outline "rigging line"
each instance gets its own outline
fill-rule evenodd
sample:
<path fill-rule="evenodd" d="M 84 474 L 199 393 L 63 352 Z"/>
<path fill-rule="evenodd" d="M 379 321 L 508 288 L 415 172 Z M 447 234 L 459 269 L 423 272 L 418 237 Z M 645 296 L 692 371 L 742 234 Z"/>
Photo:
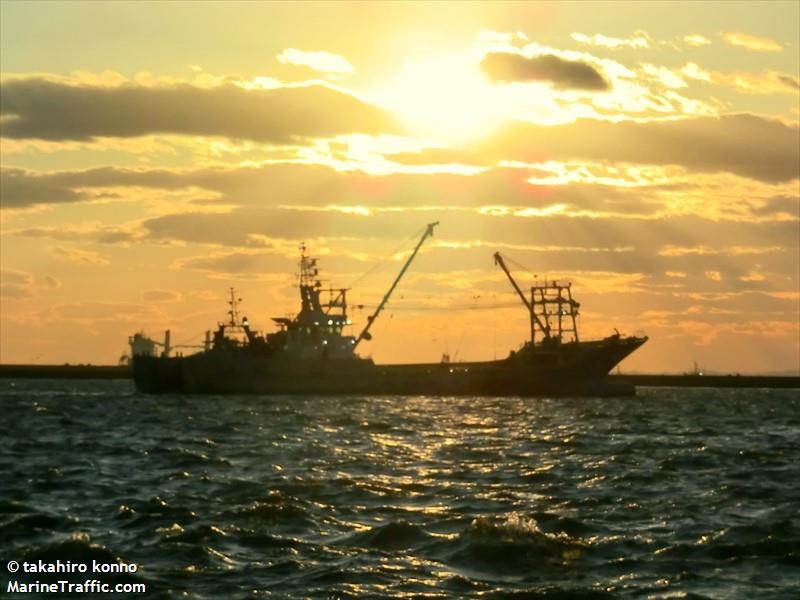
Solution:
<path fill-rule="evenodd" d="M 206 334 L 204 333 L 198 333 L 200 334 L 196 334 L 185 340 L 180 342 L 181 344 L 186 345 L 193 344 L 196 342 L 200 342 L 202 337 Z"/>
<path fill-rule="evenodd" d="M 531 274 L 536 274 L 535 272 L 519 262 L 504 254 L 502 254 L 503 258 L 508 262 L 525 271 Z"/>
<path fill-rule="evenodd" d="M 460 352 L 460 349 L 463 343 L 467 328 L 463 327 L 461 329 L 461 335 L 456 347 L 454 358 L 454 362 L 457 361 L 458 356 Z M 477 301 L 479 297 L 474 297 L 470 309 L 474 309 L 478 308 Z M 488 308 L 486 307 L 480 307 L 483 308 Z"/>
<path fill-rule="evenodd" d="M 205 336 L 204 332 L 203 334 L 197 334 L 185 340 L 177 340 L 170 343 L 171 347 L 201 347 L 204 345 L 200 343 L 201 336 Z M 162 341 L 158 341 L 157 337 L 143 331 L 143 335 L 157 344 L 162 346 L 164 345 Z M 199 343 L 194 343 L 196 341 Z"/>
<path fill-rule="evenodd" d="M 386 264 L 390 258 L 398 253 L 413 240 L 419 238 L 425 228 L 423 227 L 405 240 L 391 252 L 383 257 L 373 266 L 349 284 L 348 288 L 353 288 L 368 276 Z"/>
<path fill-rule="evenodd" d="M 496 294 L 492 294 L 493 323 L 493 356 L 495 360 L 497 357 L 497 353 L 496 349 L 497 345 L 497 320 L 498 316 L 496 310 L 493 310 L 497 308 L 497 298 Z"/>
<path fill-rule="evenodd" d="M 495 303 L 491 306 L 456 305 L 438 306 L 393 306 L 392 311 L 442 311 L 465 310 L 490 310 L 510 308 L 517 308 L 519 302 L 511 303 Z M 373 308 L 378 305 L 362 305 L 366 308 Z"/>

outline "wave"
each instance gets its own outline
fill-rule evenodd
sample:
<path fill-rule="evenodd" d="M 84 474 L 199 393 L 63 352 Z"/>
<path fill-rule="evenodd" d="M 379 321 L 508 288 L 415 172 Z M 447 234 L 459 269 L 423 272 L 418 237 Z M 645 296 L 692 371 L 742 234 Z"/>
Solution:
<path fill-rule="evenodd" d="M 431 535 L 421 527 L 404 521 L 397 521 L 374 527 L 366 531 L 360 532 L 347 536 L 342 541 L 343 545 L 365 548 L 373 548 L 383 550 L 395 550 L 417 548 L 430 540 Z"/>
<path fill-rule="evenodd" d="M 658 551 L 659 555 L 680 557 L 694 560 L 721 561 L 768 558 L 795 565 L 800 564 L 800 537 L 797 527 L 790 521 L 779 520 L 771 522 L 756 522 L 752 524 L 729 528 L 702 536 L 693 543 L 678 543 L 665 547 Z"/>
<path fill-rule="evenodd" d="M 10 519 L 0 525 L 0 538 L 12 540 L 11 539 L 22 537 L 36 536 L 43 532 L 52 532 L 65 531 L 71 529 L 76 524 L 77 520 L 71 517 L 48 513 L 34 513 L 21 515 Z"/>
<path fill-rule="evenodd" d="M 308 514 L 301 506 L 287 501 L 276 501 L 268 502 L 259 500 L 235 511 L 236 517 L 247 519 L 253 519 L 270 523 L 303 521 L 308 520 Z"/>
<path fill-rule="evenodd" d="M 601 590 L 574 588 L 567 586 L 562 587 L 548 587 L 541 589 L 524 590 L 512 592 L 504 591 L 500 591 L 482 596 L 488 600 L 602 600 L 617 597 L 613 593 Z"/>
<path fill-rule="evenodd" d="M 569 536 L 566 532 L 554 533 L 543 532 L 535 519 L 514 513 L 504 517 L 481 517 L 474 519 L 464 531 L 458 535 L 455 542 L 439 550 L 439 554 L 455 565 L 481 571 L 491 576 L 499 573 L 506 574 L 527 575 L 543 566 L 564 565 L 580 559 L 590 546 L 586 541 Z"/>

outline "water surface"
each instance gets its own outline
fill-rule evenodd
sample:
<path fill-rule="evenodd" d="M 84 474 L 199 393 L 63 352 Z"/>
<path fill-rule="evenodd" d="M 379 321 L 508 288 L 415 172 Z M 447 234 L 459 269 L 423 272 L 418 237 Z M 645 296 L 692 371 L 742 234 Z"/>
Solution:
<path fill-rule="evenodd" d="M 602 598 L 607 597 L 796 598 L 800 577 L 800 399 L 798 391 L 643 388 L 635 399 L 547 399 L 416 397 L 362 397 L 144 396 L 123 381 L 45 381 L 0 380 L 0 473 L 0 551 L 3 592 L 7 584 L 6 560 L 118 560 L 140 564 L 140 571 L 126 580 L 147 583 L 148 597 L 237 598 Z"/>

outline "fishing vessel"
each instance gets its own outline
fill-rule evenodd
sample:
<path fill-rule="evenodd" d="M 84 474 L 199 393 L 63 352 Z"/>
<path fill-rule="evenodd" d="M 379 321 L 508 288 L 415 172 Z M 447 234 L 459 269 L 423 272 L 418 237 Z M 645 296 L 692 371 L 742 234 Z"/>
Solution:
<path fill-rule="evenodd" d="M 390 287 L 357 336 L 344 334 L 345 327 L 352 324 L 348 313 L 347 288 L 324 288 L 320 282 L 318 262 L 301 246 L 299 270 L 300 311 L 293 318 L 273 317 L 277 331 L 263 335 L 252 329 L 247 318 L 240 315 L 239 300 L 231 288 L 227 321 L 219 323 L 213 335 L 208 331 L 203 349 L 190 355 L 175 354 L 167 330 L 163 344 L 138 333 L 130 337 L 132 372 L 138 391 L 149 393 L 237 393 L 319 395 L 444 395 L 503 396 L 632 395 L 636 389 L 631 385 L 607 382 L 606 376 L 617 364 L 647 341 L 646 336 L 623 336 L 617 332 L 601 340 L 580 341 L 577 323 L 580 305 L 573 297 L 571 284 L 547 280 L 531 287 L 528 296 L 520 289 L 499 252 L 494 255 L 496 264 L 503 270 L 530 316 L 530 340 L 501 360 L 451 363 L 446 356 L 438 363 L 402 364 L 379 364 L 356 353 L 361 344 L 371 339 L 370 331 L 425 241 L 432 236 L 437 223 L 429 224 Z"/>

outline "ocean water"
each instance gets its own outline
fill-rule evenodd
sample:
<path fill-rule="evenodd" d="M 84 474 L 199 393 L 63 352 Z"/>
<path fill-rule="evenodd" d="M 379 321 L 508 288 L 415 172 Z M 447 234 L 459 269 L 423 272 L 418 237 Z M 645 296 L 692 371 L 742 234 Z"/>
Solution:
<path fill-rule="evenodd" d="M 137 573 L 92 576 L 101 580 L 145 583 L 148 598 L 603 598 L 608 597 L 797 598 L 800 593 L 800 394 L 796 391 L 641 388 L 637 397 L 622 399 L 546 399 L 419 397 L 340 397 L 336 398 L 141 396 L 125 381 L 1 381 L 0 386 L 0 595 L 11 581 L 53 581 L 40 575 L 7 573 L 7 561 L 136 563 Z"/>

